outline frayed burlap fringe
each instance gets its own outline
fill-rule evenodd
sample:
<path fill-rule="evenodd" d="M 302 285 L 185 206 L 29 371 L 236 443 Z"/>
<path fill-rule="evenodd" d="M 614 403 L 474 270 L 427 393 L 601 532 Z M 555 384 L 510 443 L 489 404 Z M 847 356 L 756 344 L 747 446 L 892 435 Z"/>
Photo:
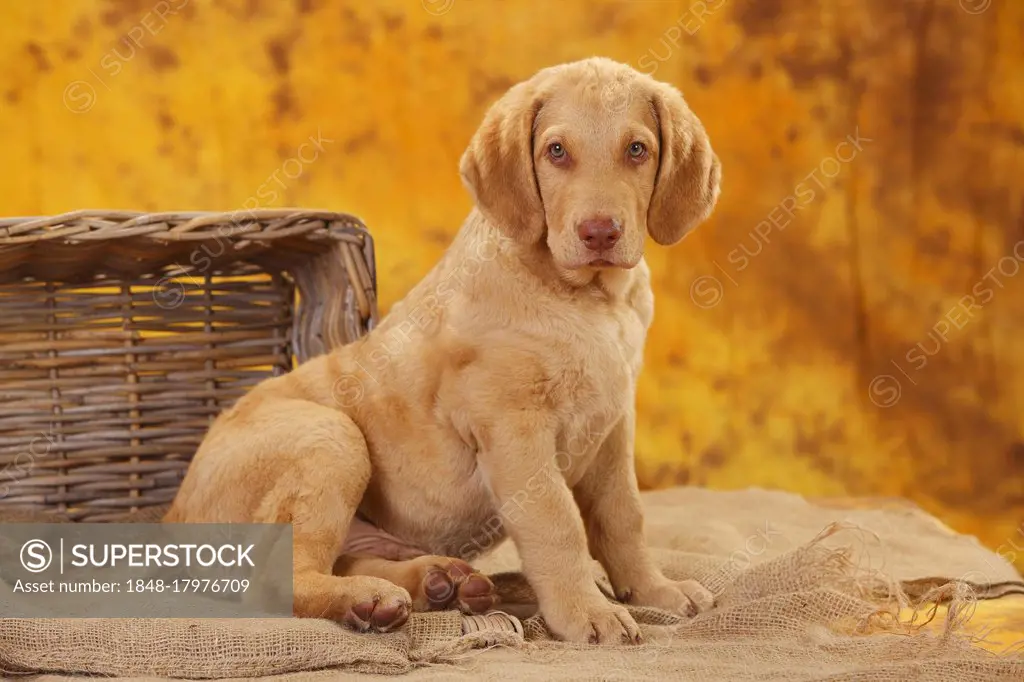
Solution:
<path fill-rule="evenodd" d="M 749 681 L 780 680 L 821 680 L 859 682 L 922 680 L 949 682 L 995 680 L 1024 681 L 1024 645 L 1016 645 L 998 656 L 978 647 L 979 638 L 966 633 L 976 599 L 969 584 L 952 582 L 918 598 L 910 598 L 898 583 L 868 565 L 851 561 L 851 546 L 872 540 L 870 533 L 848 524 L 832 524 L 810 543 L 787 554 L 738 572 L 728 564 L 720 566 L 715 574 L 730 573 L 731 582 L 704 575 L 705 583 L 716 587 L 716 608 L 691 620 L 654 609 L 629 608 L 645 635 L 645 645 L 612 650 L 554 642 L 539 616 L 525 621 L 526 639 L 536 647 L 523 656 L 555 666 L 546 680 L 581 679 L 588 670 L 602 679 L 664 679 Z M 936 600 L 950 604 L 943 629 L 936 633 L 924 629 L 937 615 Z M 841 535 L 848 546 L 827 547 L 822 542 Z M 668 576 L 682 579 L 669 561 L 663 568 Z M 573 672 L 561 670 L 572 650 Z"/>

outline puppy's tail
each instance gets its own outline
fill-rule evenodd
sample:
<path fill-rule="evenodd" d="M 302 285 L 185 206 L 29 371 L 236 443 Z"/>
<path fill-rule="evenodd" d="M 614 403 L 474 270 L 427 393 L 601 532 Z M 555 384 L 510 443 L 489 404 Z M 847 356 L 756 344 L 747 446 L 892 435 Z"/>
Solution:
<path fill-rule="evenodd" d="M 495 608 L 521 619 L 529 618 L 538 612 L 538 600 L 535 592 L 522 572 L 504 572 L 487 576 L 494 584 L 498 599 Z"/>
<path fill-rule="evenodd" d="M 539 610 L 539 601 L 535 592 L 522 572 L 511 571 L 493 574 L 487 576 L 494 585 L 498 598 L 495 608 L 506 612 L 520 619 L 525 619 L 536 615 Z M 600 579 L 596 581 L 597 588 L 610 600 L 617 601 L 610 586 L 606 581 Z"/>

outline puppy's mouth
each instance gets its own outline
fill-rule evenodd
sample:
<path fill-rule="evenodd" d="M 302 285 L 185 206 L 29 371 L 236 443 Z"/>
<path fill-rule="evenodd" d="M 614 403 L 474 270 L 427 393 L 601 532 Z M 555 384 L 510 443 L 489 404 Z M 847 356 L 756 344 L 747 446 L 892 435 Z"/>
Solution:
<path fill-rule="evenodd" d="M 589 284 L 604 273 L 611 277 L 613 273 L 631 270 L 639 264 L 640 258 L 632 262 L 605 252 L 598 252 L 589 257 L 584 257 L 571 260 L 559 266 L 562 278 L 576 286 L 581 286 Z"/>
<path fill-rule="evenodd" d="M 636 266 L 637 262 L 629 262 L 613 256 L 609 254 L 596 254 L 582 263 L 577 268 L 614 269 L 630 269 Z"/>
<path fill-rule="evenodd" d="M 599 252 L 591 256 L 573 260 L 563 265 L 566 270 L 577 270 L 596 269 L 600 270 L 609 269 L 632 269 L 638 264 L 639 260 L 634 261 L 630 261 L 616 255 L 606 252 Z"/>

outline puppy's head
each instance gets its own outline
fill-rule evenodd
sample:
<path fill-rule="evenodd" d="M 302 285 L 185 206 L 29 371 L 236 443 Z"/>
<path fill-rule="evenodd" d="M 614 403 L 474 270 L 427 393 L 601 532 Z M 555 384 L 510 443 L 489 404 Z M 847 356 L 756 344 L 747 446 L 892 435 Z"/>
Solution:
<path fill-rule="evenodd" d="M 462 158 L 460 172 L 480 211 L 490 223 L 521 243 L 546 243 L 558 268 L 567 271 L 612 267 L 631 268 L 642 258 L 645 232 L 662 245 L 674 244 L 709 216 L 719 194 L 720 166 L 703 127 L 677 89 L 608 59 L 595 58 L 542 70 L 532 78 L 511 88 L 489 111 Z"/>

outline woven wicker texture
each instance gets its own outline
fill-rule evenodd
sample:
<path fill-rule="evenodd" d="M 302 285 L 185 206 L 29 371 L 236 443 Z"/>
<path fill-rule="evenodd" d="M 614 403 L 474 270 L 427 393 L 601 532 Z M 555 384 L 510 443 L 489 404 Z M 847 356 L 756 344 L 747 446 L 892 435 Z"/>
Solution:
<path fill-rule="evenodd" d="M 0 505 L 61 512 L 76 520 L 103 520 L 122 512 L 170 501 L 211 419 L 259 381 L 288 371 L 292 364 L 363 336 L 377 320 L 373 243 L 364 225 L 354 216 L 334 212 L 273 209 L 231 213 L 142 213 L 82 211 L 52 217 L 0 219 Z"/>

